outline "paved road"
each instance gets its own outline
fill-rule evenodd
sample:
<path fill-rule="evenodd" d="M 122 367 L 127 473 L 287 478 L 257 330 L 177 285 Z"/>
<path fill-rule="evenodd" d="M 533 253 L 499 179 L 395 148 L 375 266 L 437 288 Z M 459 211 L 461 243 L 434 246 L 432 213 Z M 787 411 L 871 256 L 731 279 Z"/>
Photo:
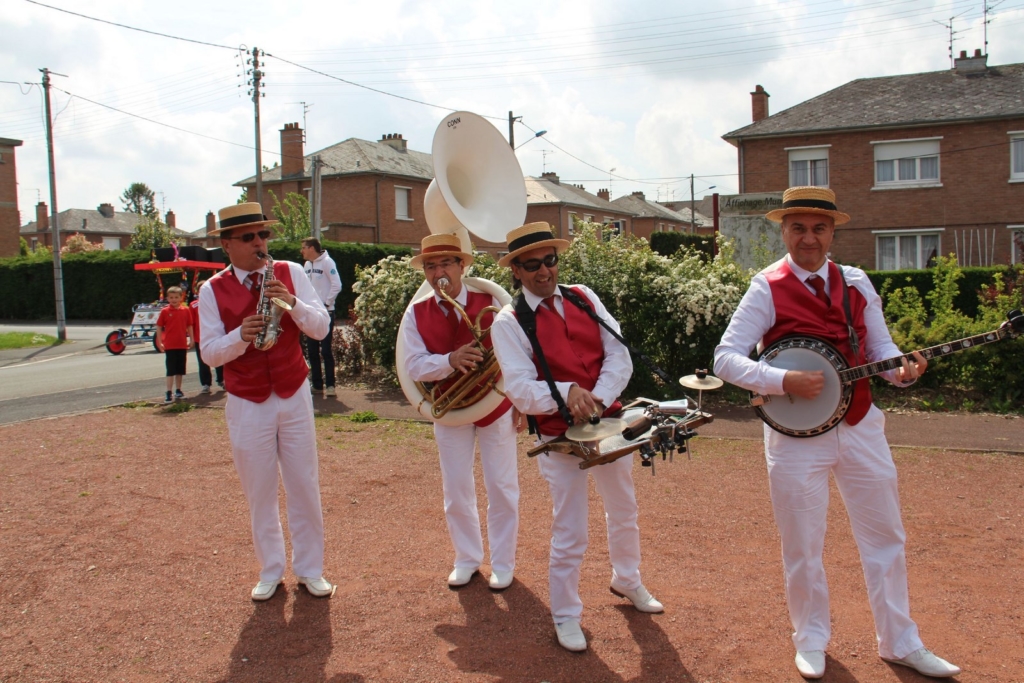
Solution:
<path fill-rule="evenodd" d="M 130 347 L 120 356 L 109 355 L 104 346 L 104 337 L 118 325 L 68 325 L 67 330 L 67 343 L 57 346 L 29 349 L 0 350 L 0 424 L 94 409 L 130 401 L 159 398 L 164 390 L 165 369 L 163 356 L 155 351 L 150 342 Z M 55 324 L 30 324 L 0 325 L 0 332 L 29 331 L 56 335 Z M 189 363 L 192 374 L 185 378 L 185 393 L 199 391 L 193 355 Z"/>

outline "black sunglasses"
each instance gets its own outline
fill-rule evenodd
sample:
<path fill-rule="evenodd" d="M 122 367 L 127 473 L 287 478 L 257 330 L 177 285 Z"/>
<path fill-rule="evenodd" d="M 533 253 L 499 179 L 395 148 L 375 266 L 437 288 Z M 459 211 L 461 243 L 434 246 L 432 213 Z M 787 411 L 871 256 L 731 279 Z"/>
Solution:
<path fill-rule="evenodd" d="M 550 254 L 541 259 L 533 259 L 523 262 L 514 261 L 513 263 L 527 272 L 533 273 L 538 271 L 542 265 L 550 269 L 555 267 L 558 263 L 559 259 L 557 254 Z"/>
<path fill-rule="evenodd" d="M 266 240 L 273 234 L 268 230 L 261 230 L 259 231 L 246 233 L 238 236 L 225 236 L 224 239 L 238 239 L 246 243 L 252 242 L 257 236 L 262 240 Z"/>

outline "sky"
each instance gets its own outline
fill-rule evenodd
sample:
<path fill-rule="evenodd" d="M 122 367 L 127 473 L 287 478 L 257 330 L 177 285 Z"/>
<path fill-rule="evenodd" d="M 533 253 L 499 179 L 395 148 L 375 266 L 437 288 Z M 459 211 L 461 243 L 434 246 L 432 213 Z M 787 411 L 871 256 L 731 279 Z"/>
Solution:
<path fill-rule="evenodd" d="M 120 195 L 132 182 L 143 182 L 156 192 L 157 208 L 174 211 L 178 228 L 191 231 L 204 226 L 206 213 L 236 202 L 241 191 L 233 184 L 255 173 L 254 107 L 249 93 L 246 58 L 255 46 L 264 51 L 265 95 L 260 101 L 262 162 L 271 167 L 280 157 L 279 130 L 293 121 L 306 129 L 306 154 L 350 138 L 377 140 L 387 133 L 401 133 L 411 149 L 429 153 L 435 128 L 449 111 L 466 110 L 488 117 L 507 136 L 509 111 L 522 118 L 515 125 L 516 154 L 525 175 L 550 171 L 593 192 L 606 187 L 614 198 L 639 190 L 654 201 L 689 200 L 692 174 L 694 194 L 737 192 L 735 148 L 720 137 L 751 122 L 750 92 L 760 83 L 770 93 L 769 112 L 776 113 L 855 79 L 950 69 L 949 25 L 954 29 L 953 51 L 984 49 L 983 0 L 722 0 L 713 3 L 688 0 L 535 0 L 501 1 L 393 0 L 284 3 L 94 0 L 90 2 L 0 0 L 0 137 L 24 140 L 16 152 L 22 224 L 34 219 L 37 201 L 50 201 L 40 68 L 53 71 L 51 91 L 58 209 L 91 209 L 107 201 L 122 210 Z M 988 64 L 1024 63 L 1024 0 L 988 0 Z"/>

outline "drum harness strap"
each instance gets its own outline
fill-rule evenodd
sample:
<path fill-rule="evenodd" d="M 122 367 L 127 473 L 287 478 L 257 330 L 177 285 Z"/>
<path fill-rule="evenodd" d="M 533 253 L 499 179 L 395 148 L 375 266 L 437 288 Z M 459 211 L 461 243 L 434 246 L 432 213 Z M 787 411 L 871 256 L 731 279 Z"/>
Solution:
<path fill-rule="evenodd" d="M 536 333 L 536 321 L 535 312 L 528 304 L 521 291 L 516 297 L 513 304 L 517 319 L 520 325 L 530 342 L 535 356 L 560 414 L 571 427 L 575 422 L 555 384 Z M 575 292 L 563 285 L 557 285 L 564 300 L 569 301 L 603 327 L 633 354 L 640 358 L 665 384 L 671 384 L 672 379 L 643 353 L 628 342 L 593 310 L 592 306 Z M 539 435 L 535 417 L 527 415 L 529 433 Z"/>

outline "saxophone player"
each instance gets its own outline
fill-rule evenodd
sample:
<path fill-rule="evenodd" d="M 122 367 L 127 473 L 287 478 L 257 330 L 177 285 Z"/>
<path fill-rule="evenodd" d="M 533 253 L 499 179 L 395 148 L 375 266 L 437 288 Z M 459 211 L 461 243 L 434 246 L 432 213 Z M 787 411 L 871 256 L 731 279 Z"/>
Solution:
<path fill-rule="evenodd" d="M 307 380 L 308 370 L 300 345 L 300 331 L 317 340 L 325 336 L 331 319 L 299 264 L 277 260 L 268 268 L 267 246 L 271 226 L 258 203 L 242 203 L 219 211 L 220 226 L 209 235 L 219 235 L 230 265 L 209 280 L 200 301 L 201 354 L 212 366 L 223 365 L 227 400 L 225 411 L 235 466 L 248 503 L 256 558 L 260 566 L 259 581 L 250 593 L 254 601 L 270 600 L 283 578 L 286 565 L 285 542 L 279 513 L 278 472 L 286 490 L 287 516 L 292 545 L 292 568 L 298 581 L 312 596 L 329 597 L 335 588 L 323 578 L 324 533 L 318 478 L 318 463 L 311 392 Z M 290 308 L 282 317 L 275 343 L 262 344 L 267 334 L 265 316 L 257 313 L 266 299 L 277 299 Z M 253 342 L 258 340 L 262 351 Z"/>

